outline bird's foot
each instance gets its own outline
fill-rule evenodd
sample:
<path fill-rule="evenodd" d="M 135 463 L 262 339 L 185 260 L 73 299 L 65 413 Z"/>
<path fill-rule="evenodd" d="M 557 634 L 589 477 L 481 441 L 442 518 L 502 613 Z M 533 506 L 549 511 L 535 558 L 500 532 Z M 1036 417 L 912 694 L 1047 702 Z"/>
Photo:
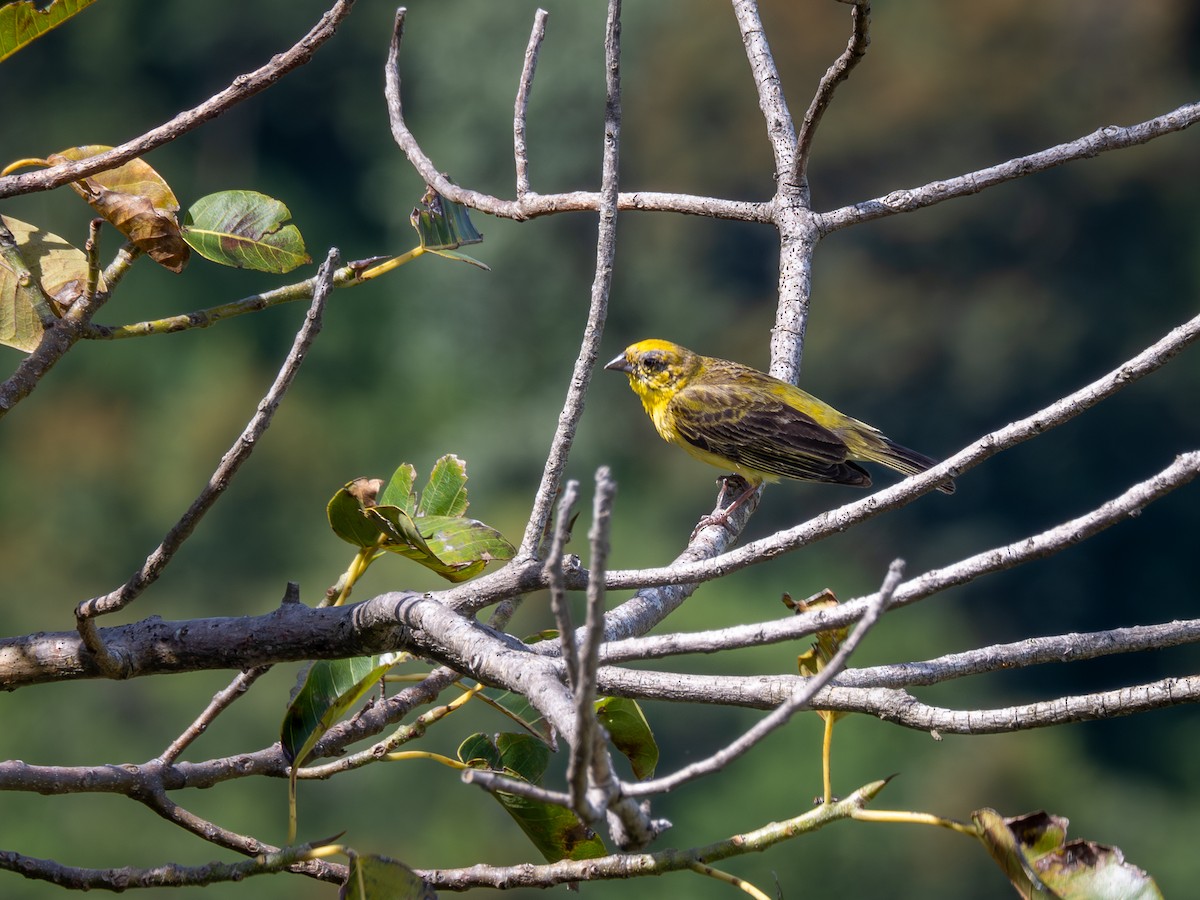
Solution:
<path fill-rule="evenodd" d="M 739 474 L 731 474 L 721 477 L 721 489 L 717 499 L 717 511 L 701 518 L 694 529 L 689 539 L 689 544 L 705 528 L 712 526 L 720 526 L 728 528 L 728 521 L 733 512 L 754 494 L 762 484 L 752 484 Z M 727 496 L 732 489 L 738 491 L 728 506 L 724 505 Z"/>

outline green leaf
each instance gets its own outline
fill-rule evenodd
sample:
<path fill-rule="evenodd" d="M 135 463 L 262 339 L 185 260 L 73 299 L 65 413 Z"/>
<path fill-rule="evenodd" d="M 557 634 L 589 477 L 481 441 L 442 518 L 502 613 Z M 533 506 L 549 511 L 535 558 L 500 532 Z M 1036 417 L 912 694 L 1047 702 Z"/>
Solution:
<path fill-rule="evenodd" d="M 449 250 L 430 250 L 429 252 L 447 259 L 464 262 L 485 271 L 491 271 L 490 266 L 475 258 L 461 252 Z"/>
<path fill-rule="evenodd" d="M 456 456 L 447 453 L 435 462 L 427 484 L 423 489 L 417 511 L 417 516 L 431 516 L 458 517 L 463 515 L 468 507 L 466 484 L 467 479 L 465 462 Z"/>
<path fill-rule="evenodd" d="M 286 757 L 296 767 L 301 766 L 319 738 L 369 691 L 395 663 L 394 653 L 378 656 L 336 660 L 321 660 L 312 664 L 301 687 L 288 706 L 281 728 L 281 744 Z"/>
<path fill-rule="evenodd" d="M 327 504 L 327 515 L 331 528 L 337 536 L 355 546 L 365 548 L 373 546 L 379 538 L 379 528 L 365 517 L 362 502 L 349 489 L 355 482 L 349 482 L 339 490 Z"/>
<path fill-rule="evenodd" d="M 496 529 L 461 515 L 468 507 L 465 462 L 452 455 L 445 455 L 436 463 L 418 503 L 414 488 L 417 473 L 411 464 L 403 463 L 378 495 L 378 505 L 363 502 L 351 488 L 365 480 L 359 479 L 348 484 L 334 496 L 327 508 L 330 524 L 339 537 L 358 547 L 375 547 L 413 560 L 453 582 L 461 582 L 479 573 L 490 561 L 511 559 L 516 550 Z M 446 510 L 446 515 L 423 514 L 433 510 Z"/>
<path fill-rule="evenodd" d="M 483 238 L 471 222 L 466 208 L 443 197 L 431 188 L 427 188 L 419 206 L 414 209 L 409 220 L 418 233 L 422 249 L 433 251 L 451 251 L 465 245 L 482 242 Z"/>
<path fill-rule="evenodd" d="M 15 251 L 0 252 L 0 343 L 27 352 L 37 348 L 44 330 L 41 318 L 58 315 L 83 296 L 86 285 L 88 264 L 85 254 L 60 237 L 19 220 L 5 216 L 0 218 L 13 236 L 16 246 Z M 45 297 L 50 299 L 55 309 L 50 309 Z M 102 277 L 97 285 L 100 290 L 104 287 Z"/>
<path fill-rule="evenodd" d="M 403 463 L 397 469 L 388 483 L 380 493 L 378 499 L 378 505 L 385 505 L 396 506 L 411 516 L 416 514 L 417 504 L 415 489 L 416 476 L 415 467 L 409 463 Z"/>
<path fill-rule="evenodd" d="M 179 203 L 167 182 L 150 166 L 138 157 L 120 165 L 71 182 L 70 186 L 94 209 L 154 261 L 173 272 L 180 273 L 188 261 L 190 252 L 181 234 L 178 219 Z M 70 148 L 49 156 L 46 161 L 53 165 L 87 159 L 113 148 L 105 145 L 87 145 Z"/>
<path fill-rule="evenodd" d="M 602 841 L 581 823 L 576 815 L 564 806 L 529 799 L 502 791 L 493 794 L 544 857 L 551 862 L 566 858 L 575 860 L 595 858 L 605 855 L 606 851 Z M 539 783 L 547 765 L 550 751 L 543 742 L 529 735 L 507 733 L 498 735 L 495 742 L 481 734 L 472 735 L 459 746 L 459 760 L 472 767 L 492 770 L 532 783 Z"/>
<path fill-rule="evenodd" d="M 401 862 L 381 856 L 351 853 L 348 876 L 339 892 L 339 900 L 435 900 L 437 894 L 427 883 Z"/>
<path fill-rule="evenodd" d="M 14 2 L 0 3 L 0 61 L 6 58 L 89 6 L 94 0 L 18 0 Z"/>
<path fill-rule="evenodd" d="M 207 259 L 227 266 L 283 274 L 311 261 L 298 228 L 290 222 L 291 213 L 282 202 L 258 192 L 243 190 L 230 190 L 209 195 L 198 200 L 184 216 L 183 237 L 192 248 Z"/>
<path fill-rule="evenodd" d="M 469 579 L 480 572 L 490 561 L 511 559 L 516 549 L 496 530 L 476 520 L 466 518 L 434 516 L 413 518 L 396 506 L 381 506 L 365 509 L 366 516 L 389 538 L 380 548 L 413 560 L 455 583 Z"/>
<path fill-rule="evenodd" d="M 607 731 L 614 747 L 630 761 L 635 777 L 645 779 L 653 776 L 659 757 L 659 749 L 641 707 L 634 700 L 623 698 L 603 698 L 595 704 L 597 718 Z"/>
<path fill-rule="evenodd" d="M 459 566 L 477 561 L 486 562 L 511 559 L 516 549 L 495 529 L 477 520 L 465 517 L 419 516 L 415 521 L 430 550 L 446 565 Z"/>
<path fill-rule="evenodd" d="M 529 783 L 540 784 L 550 760 L 550 748 L 542 741 L 528 734 L 504 732 L 496 735 L 496 745 L 503 767 Z"/>
<path fill-rule="evenodd" d="M 499 750 L 487 736 L 481 733 L 477 733 L 469 736 L 461 743 L 457 751 L 459 761 L 475 768 L 483 768 L 499 771 L 503 766 Z"/>

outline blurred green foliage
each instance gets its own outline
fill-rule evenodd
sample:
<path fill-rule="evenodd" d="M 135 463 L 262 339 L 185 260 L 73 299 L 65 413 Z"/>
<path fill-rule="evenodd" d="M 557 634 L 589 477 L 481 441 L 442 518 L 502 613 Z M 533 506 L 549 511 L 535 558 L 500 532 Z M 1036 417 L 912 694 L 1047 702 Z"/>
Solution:
<path fill-rule="evenodd" d="M 1195 312 L 1200 288 L 1197 135 L 1188 132 L 830 237 L 819 247 L 802 385 L 919 450 L 942 455 L 1098 376 Z M 473 513 L 518 539 L 577 350 L 594 262 L 594 217 L 579 214 L 519 224 L 476 216 L 491 274 L 430 259 L 334 297 L 313 353 L 256 455 L 155 587 L 126 614 L 172 618 L 260 613 L 276 605 L 289 579 L 314 603 L 351 557 L 325 524 L 326 500 L 347 479 L 454 452 L 469 463 Z M 1196 99 L 1200 81 L 1200 11 L 1177 1 L 966 4 L 913 0 L 877 6 L 869 55 L 838 92 L 819 132 L 810 173 L 815 205 L 824 210 L 983 167 L 1116 123 L 1129 125 Z M 191 500 L 268 385 L 304 313 L 300 303 L 192 333 L 77 347 L 0 427 L 0 631 L 69 630 L 74 604 L 122 582 Z M 844 599 L 875 588 L 895 555 L 915 573 L 1078 515 L 1200 443 L 1194 402 L 1200 367 L 1194 350 L 1091 413 L 964 476 L 952 502 L 940 496 L 699 592 L 671 622 L 688 630 L 784 615 L 777 598 L 831 587 Z M 1041 807 L 1072 819 L 1072 834 L 1118 845 L 1172 897 L 1200 876 L 1191 844 L 1200 789 L 1192 709 L 1032 733 L 941 741 L 854 716 L 836 729 L 833 776 L 839 792 L 899 770 L 879 804 L 964 818 L 985 804 L 1010 815 Z M 424 188 L 390 140 L 381 83 L 393 8 L 362 2 L 329 46 L 278 85 L 148 158 L 185 205 L 214 190 L 255 189 L 285 201 L 315 258 L 335 244 L 349 260 L 411 247 L 408 214 Z M 130 138 L 191 106 L 293 42 L 323 10 L 321 1 L 252 4 L 99 4 L 0 67 L 0 161 Z M 1194 616 L 1197 518 L 1193 487 L 1062 556 L 949 593 L 885 620 L 856 657 L 859 664 L 919 658 L 1006 639 Z M 771 159 L 737 29 L 723 1 L 626 4 L 622 186 L 762 200 L 770 194 Z M 606 352 L 654 335 L 764 368 L 775 303 L 775 235 L 763 227 L 674 216 L 623 214 Z M 401 61 L 407 117 L 427 153 L 460 184 L 512 196 L 511 106 L 535 3 L 412 2 Z M 300 785 L 301 838 L 349 829 L 346 842 L 423 867 L 526 861 L 536 855 L 490 797 L 416 761 Z M 817 884 L 841 897 L 1009 897 L 1011 889 L 970 841 L 931 830 L 847 822 L 726 868 L 790 897 Z M 211 674 L 29 689 L 1 700 L 0 757 L 66 764 L 137 762 L 156 755 L 228 678 Z M 569 468 L 587 486 L 598 463 L 610 463 L 620 482 L 612 567 L 666 562 L 713 499 L 712 472 L 657 440 L 622 379 L 599 375 Z M 599 179 L 603 4 L 541 0 L 552 15 L 528 112 L 534 189 L 594 188 Z M 120 798 L 7 795 L 0 799 L 0 846 L 78 866 L 203 862 L 219 854 Z M 820 790 L 820 720 L 806 715 L 721 775 L 663 798 L 654 811 L 676 822 L 663 846 L 699 844 L 803 810 Z M 933 702 L 995 706 L 1196 670 L 1197 653 L 1183 650 L 991 678 L 920 693 Z M 763 19 L 796 117 L 850 33 L 847 6 L 763 0 Z M 195 261 L 180 278 L 142 263 L 98 318 L 116 324 L 209 306 L 284 283 Z M 295 672 L 269 675 L 187 753 L 195 760 L 271 744 Z M 666 771 L 710 752 L 759 714 L 647 704 Z M 179 801 L 225 826 L 279 842 L 286 831 L 285 784 L 236 782 Z M 847 489 L 787 484 L 768 491 L 751 530 L 758 535 L 858 495 Z M 88 212 L 68 190 L 7 200 L 1 210 L 83 244 Z M 727 897 L 729 889 L 684 873 L 651 882 L 588 885 L 592 897 Z M 333 897 L 331 887 L 278 876 L 216 889 L 221 897 Z M 703 671 L 789 672 L 798 648 L 778 647 L 695 663 Z M 466 733 L 506 728 L 495 713 L 463 711 L 434 729 L 425 746 L 449 754 Z M 379 564 L 357 589 L 357 599 L 388 588 L 441 586 L 408 564 Z M 0 894 L 20 900 L 62 896 L 56 888 L 4 875 Z M 513 627 L 520 634 L 549 626 L 546 603 L 533 596 Z"/>

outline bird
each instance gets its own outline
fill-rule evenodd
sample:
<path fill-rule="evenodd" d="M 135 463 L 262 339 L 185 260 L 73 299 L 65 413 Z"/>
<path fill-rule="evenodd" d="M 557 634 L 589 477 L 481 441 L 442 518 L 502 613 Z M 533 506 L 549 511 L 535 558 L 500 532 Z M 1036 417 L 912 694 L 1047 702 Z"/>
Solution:
<path fill-rule="evenodd" d="M 645 339 L 631 345 L 603 368 L 625 374 L 660 436 L 700 460 L 743 476 L 748 485 L 725 511 L 726 515 L 767 481 L 774 482 L 781 478 L 869 487 L 872 477 L 858 462 L 878 463 L 909 476 L 936 466 L 938 461 L 894 442 L 876 428 L 844 414 L 796 386 L 745 365 L 720 358 L 704 356 L 664 339 Z M 954 482 L 946 481 L 937 488 L 946 495 L 955 492 Z"/>

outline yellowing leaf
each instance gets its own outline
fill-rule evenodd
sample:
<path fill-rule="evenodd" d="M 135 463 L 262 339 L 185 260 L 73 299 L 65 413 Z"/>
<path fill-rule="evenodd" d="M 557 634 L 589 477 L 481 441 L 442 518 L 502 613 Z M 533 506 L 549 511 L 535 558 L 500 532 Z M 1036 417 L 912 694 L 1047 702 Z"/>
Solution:
<path fill-rule="evenodd" d="M 165 180 L 151 167 L 140 159 L 135 158 L 115 168 L 100 172 L 71 183 L 71 187 L 93 208 L 153 260 L 173 272 L 180 273 L 189 259 L 189 250 L 181 235 L 177 217 L 179 203 Z M 52 165 L 86 159 L 111 149 L 102 145 L 89 145 L 71 148 L 49 156 L 47 160 Z"/>
<path fill-rule="evenodd" d="M 45 310 L 47 296 L 53 305 L 52 315 L 59 315 L 84 295 L 87 279 L 87 260 L 85 254 L 57 235 L 39 229 L 35 226 L 10 217 L 1 217 L 14 238 L 19 259 L 14 261 L 0 254 L 0 343 L 28 352 L 36 348 L 43 333 L 42 319 L 37 310 L 40 305 Z M 22 263 L 35 283 L 23 283 L 18 272 Z M 102 278 L 97 288 L 104 288 Z"/>
<path fill-rule="evenodd" d="M 1041 811 L 1018 817 L 1005 818 L 994 810 L 985 808 L 974 812 L 972 816 L 980 840 L 1020 894 L 1025 898 L 1044 897 L 1119 898 L 1123 900 L 1161 900 L 1162 896 L 1154 880 L 1141 869 L 1126 862 L 1120 849 L 1082 840 L 1066 841 L 1068 820 Z"/>
<path fill-rule="evenodd" d="M 13 2 L 0 3 L 0 61 L 6 58 L 89 6 L 94 0 L 17 0 Z"/>

